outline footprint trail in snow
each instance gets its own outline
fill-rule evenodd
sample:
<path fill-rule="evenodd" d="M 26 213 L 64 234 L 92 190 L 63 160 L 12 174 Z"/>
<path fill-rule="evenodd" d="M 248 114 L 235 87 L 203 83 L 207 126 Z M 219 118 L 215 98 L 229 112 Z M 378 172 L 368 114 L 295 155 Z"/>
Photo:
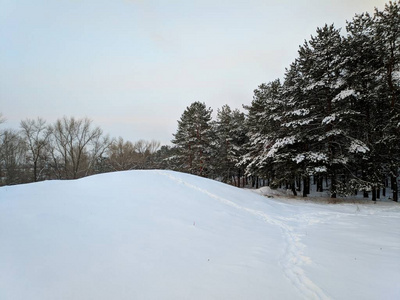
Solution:
<path fill-rule="evenodd" d="M 318 217 L 323 215 L 315 214 L 314 218 L 310 218 L 310 214 L 297 215 L 296 218 L 283 218 L 270 216 L 266 212 L 245 207 L 225 198 L 221 197 L 190 183 L 172 175 L 171 173 L 161 171 L 158 173 L 174 181 L 184 185 L 187 187 L 205 194 L 225 204 L 240 210 L 244 211 L 260 218 L 264 221 L 268 223 L 279 227 L 283 233 L 284 241 L 286 245 L 280 260 L 280 264 L 285 275 L 301 294 L 304 299 L 330 299 L 320 287 L 319 287 L 307 276 L 302 268 L 303 265 L 311 263 L 311 259 L 303 255 L 303 250 L 304 246 L 301 242 L 301 234 L 295 232 L 294 227 L 287 225 L 288 221 L 296 221 L 303 224 L 311 224 L 319 222 Z"/>

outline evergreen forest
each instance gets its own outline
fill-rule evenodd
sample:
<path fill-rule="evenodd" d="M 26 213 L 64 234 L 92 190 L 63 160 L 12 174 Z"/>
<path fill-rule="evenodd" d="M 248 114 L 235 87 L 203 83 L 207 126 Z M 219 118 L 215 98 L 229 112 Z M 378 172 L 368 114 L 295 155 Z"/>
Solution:
<path fill-rule="evenodd" d="M 284 186 L 291 189 L 295 195 L 301 190 L 304 197 L 310 193 L 311 180 L 316 186 L 319 193 L 328 187 L 330 196 L 352 195 L 363 190 L 365 197 L 370 192 L 373 200 L 379 199 L 381 190 L 384 194 L 388 185 L 393 190 L 393 201 L 398 201 L 398 181 L 400 162 L 400 13 L 398 2 L 389 2 L 382 11 L 375 10 L 373 15 L 366 13 L 359 14 L 347 23 L 345 36 L 333 25 L 326 25 L 317 29 L 315 34 L 298 49 L 298 56 L 286 71 L 283 81 L 278 79 L 261 85 L 254 91 L 253 100 L 250 105 L 244 105 L 245 114 L 225 106 L 218 110 L 216 120 L 211 120 L 211 110 L 203 103 L 195 102 L 184 111 L 175 134 L 171 167 L 187 172 L 240 184 L 239 180 L 250 176 L 257 185 L 260 179 L 273 187 Z"/>

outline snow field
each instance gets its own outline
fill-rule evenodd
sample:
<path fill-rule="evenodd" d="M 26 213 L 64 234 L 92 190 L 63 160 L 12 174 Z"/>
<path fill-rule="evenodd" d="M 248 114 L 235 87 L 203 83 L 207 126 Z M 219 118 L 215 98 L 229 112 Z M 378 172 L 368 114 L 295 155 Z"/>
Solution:
<path fill-rule="evenodd" d="M 397 299 L 400 294 L 400 229 L 400 206 L 394 203 L 368 204 L 340 204 L 332 205 L 302 202 L 293 200 L 263 197 L 254 193 L 195 176 L 169 171 L 130 171 L 98 175 L 74 181 L 54 181 L 0 188 L 0 299 Z"/>

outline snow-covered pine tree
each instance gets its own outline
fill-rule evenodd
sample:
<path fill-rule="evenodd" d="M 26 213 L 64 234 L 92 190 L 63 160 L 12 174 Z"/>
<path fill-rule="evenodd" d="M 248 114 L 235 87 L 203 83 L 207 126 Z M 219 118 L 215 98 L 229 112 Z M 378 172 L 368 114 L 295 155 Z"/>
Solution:
<path fill-rule="evenodd" d="M 236 185 L 240 185 L 240 178 L 243 174 L 242 169 L 237 164 L 243 154 L 243 149 L 242 145 L 246 142 L 246 131 L 244 126 L 245 118 L 244 113 L 243 113 L 236 109 L 232 111 L 228 105 L 224 105 L 221 109 L 218 109 L 216 122 L 215 123 L 216 145 L 216 153 L 214 162 L 214 166 L 219 177 L 225 182 L 231 182 L 233 180 Z"/>
<path fill-rule="evenodd" d="M 341 145 L 345 143 L 344 139 L 345 135 L 338 123 L 341 107 L 335 104 L 335 98 L 341 89 L 340 83 L 340 74 L 338 66 L 341 58 L 341 43 L 342 39 L 338 30 L 331 26 L 326 25 L 322 28 L 317 28 L 317 36 L 312 36 L 310 41 L 299 48 L 299 57 L 291 67 L 291 72 L 286 74 L 290 77 L 291 83 L 286 83 L 285 99 L 288 103 L 285 115 L 285 122 L 281 125 L 286 128 L 287 134 L 276 141 L 268 154 L 270 156 L 274 155 L 286 157 L 286 161 L 293 161 L 301 167 L 304 184 L 303 195 L 309 193 L 309 179 L 310 175 L 321 177 L 326 174 L 331 180 L 331 196 L 336 198 L 337 186 L 337 179 L 347 161 L 342 151 Z M 296 149 L 287 153 L 287 149 Z M 294 82 L 295 86 L 290 87 Z"/>
<path fill-rule="evenodd" d="M 223 182 L 228 182 L 231 177 L 232 172 L 233 172 L 232 168 L 233 166 L 230 159 L 229 154 L 229 150 L 231 146 L 231 138 L 229 133 L 231 124 L 231 110 L 228 105 L 224 105 L 222 108 L 217 110 L 217 118 L 215 124 L 215 130 L 217 138 L 216 143 L 217 153 L 216 157 L 217 159 L 215 166 L 218 174 L 221 178 Z"/>
<path fill-rule="evenodd" d="M 379 78 L 376 71 L 382 67 L 379 51 L 375 44 L 375 36 L 372 29 L 373 20 L 369 13 L 354 16 L 352 21 L 347 23 L 348 34 L 343 43 L 343 54 L 344 58 L 342 66 L 343 85 L 346 89 L 336 98 L 341 99 L 340 103 L 350 112 L 347 116 L 350 142 L 349 148 L 350 160 L 349 172 L 350 176 L 344 186 L 347 193 L 352 190 L 364 190 L 364 197 L 368 197 L 368 191 L 372 190 L 372 200 L 376 200 L 376 192 L 382 185 L 384 175 L 385 163 L 382 156 L 384 145 L 381 140 L 388 107 L 379 94 Z"/>
<path fill-rule="evenodd" d="M 306 103 L 303 98 L 304 96 L 303 90 L 304 82 L 303 74 L 301 73 L 298 58 L 286 70 L 284 83 L 282 87 L 282 111 L 280 128 L 276 133 L 274 142 L 268 150 L 267 157 L 272 157 L 274 162 L 273 166 L 278 176 L 274 180 L 280 183 L 289 182 L 293 193 L 296 194 L 296 186 L 295 182 L 297 182 L 297 190 L 301 189 L 301 179 L 303 179 L 303 196 L 309 194 L 309 175 L 304 162 L 298 154 L 304 151 L 309 146 L 304 142 L 307 140 L 303 135 L 307 136 L 307 131 L 300 131 L 296 130 L 298 121 L 305 126 L 300 120 L 307 117 L 310 113 L 310 109 L 302 105 Z"/>
<path fill-rule="evenodd" d="M 211 151 L 211 146 L 210 148 L 212 130 L 211 123 L 210 125 L 212 109 L 206 107 L 205 103 L 198 102 L 194 102 L 184 111 L 178 123 L 178 128 L 171 143 L 176 144 L 177 152 L 177 158 L 180 163 L 179 169 L 185 172 L 201 176 L 207 176 L 210 167 Z"/>
<path fill-rule="evenodd" d="M 152 157 L 152 165 L 154 165 L 154 168 L 159 169 L 171 170 L 175 170 L 179 171 L 179 160 L 176 158 L 178 157 L 177 150 L 176 146 L 172 147 L 171 146 L 163 145 Z"/>
<path fill-rule="evenodd" d="M 389 107 L 389 112 L 387 116 L 387 121 L 383 131 L 384 133 L 381 140 L 383 144 L 387 146 L 388 164 L 391 180 L 391 185 L 393 193 L 393 200 L 398 202 L 398 188 L 397 177 L 399 176 L 400 160 L 400 66 L 400 6 L 398 2 L 389 1 L 385 6 L 384 11 L 375 10 L 373 26 L 374 36 L 375 37 L 374 44 L 378 49 L 383 65 L 378 71 L 378 76 L 381 80 L 379 94 Z"/>
<path fill-rule="evenodd" d="M 246 167 L 246 174 L 248 175 L 271 179 L 277 179 L 276 174 L 274 174 L 272 157 L 267 156 L 269 149 L 276 139 L 279 133 L 283 110 L 283 103 L 281 99 L 281 84 L 279 79 L 267 84 L 260 85 L 254 92 L 253 100 L 250 106 L 243 106 L 248 112 L 246 122 L 248 141 L 245 145 L 246 153 L 239 164 Z"/>
<path fill-rule="evenodd" d="M 240 164 L 241 159 L 245 153 L 245 149 L 244 145 L 248 142 L 247 129 L 245 125 L 246 121 L 245 114 L 237 109 L 232 110 L 232 116 L 231 120 L 232 122 L 230 130 L 231 142 L 232 147 L 230 149 L 229 154 L 230 160 L 234 163 L 237 174 L 238 181 L 238 185 L 240 185 L 240 180 L 241 176 L 245 176 L 244 168 Z"/>

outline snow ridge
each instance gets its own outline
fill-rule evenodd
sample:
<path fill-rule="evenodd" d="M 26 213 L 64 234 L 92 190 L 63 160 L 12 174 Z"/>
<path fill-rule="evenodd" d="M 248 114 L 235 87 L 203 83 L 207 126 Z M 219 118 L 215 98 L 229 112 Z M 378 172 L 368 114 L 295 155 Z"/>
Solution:
<path fill-rule="evenodd" d="M 295 232 L 293 227 L 286 224 L 287 219 L 283 218 L 275 218 L 262 211 L 249 208 L 242 206 L 227 199 L 218 196 L 208 191 L 174 176 L 170 172 L 158 171 L 159 174 L 167 177 L 172 180 L 204 194 L 236 209 L 245 211 L 255 216 L 259 217 L 264 221 L 268 223 L 279 227 L 282 231 L 286 247 L 280 259 L 280 264 L 286 277 L 287 277 L 298 290 L 305 299 L 319 299 L 321 300 L 330 299 L 321 288 L 316 285 L 310 278 L 308 278 L 301 266 L 312 262 L 309 257 L 303 255 L 304 244 L 301 243 L 301 234 Z M 306 220 L 307 215 L 300 215 L 299 218 Z"/>

